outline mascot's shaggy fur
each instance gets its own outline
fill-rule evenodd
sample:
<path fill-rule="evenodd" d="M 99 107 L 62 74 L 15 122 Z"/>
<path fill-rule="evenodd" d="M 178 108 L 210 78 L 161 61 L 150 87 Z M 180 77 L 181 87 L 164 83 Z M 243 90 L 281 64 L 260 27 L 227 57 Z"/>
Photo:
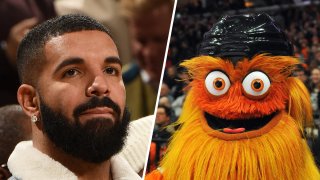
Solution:
<path fill-rule="evenodd" d="M 188 180 L 206 179 L 233 180 L 262 179 L 268 180 L 273 179 L 296 179 L 300 180 L 311 179 L 320 180 L 319 172 L 315 164 L 311 153 L 302 134 L 303 127 L 312 124 L 312 112 L 308 92 L 302 82 L 292 75 L 294 68 L 299 62 L 291 56 L 291 46 L 281 43 L 287 39 L 279 41 L 281 46 L 286 46 L 283 52 L 279 52 L 278 47 L 273 49 L 263 44 L 259 44 L 267 41 L 272 44 L 275 40 L 270 38 L 269 26 L 267 27 L 264 36 L 256 32 L 264 40 L 253 46 L 263 49 L 262 54 L 251 48 L 253 55 L 239 56 L 243 58 L 234 58 L 227 55 L 234 55 L 236 51 L 246 52 L 240 48 L 231 52 L 227 50 L 227 54 L 221 54 L 223 48 L 218 46 L 212 51 L 213 55 L 209 53 L 203 53 L 196 57 L 180 64 L 187 69 L 192 80 L 189 93 L 184 104 L 183 111 L 177 123 L 181 125 L 180 129 L 175 133 L 169 145 L 167 153 L 160 165 L 161 169 L 148 175 L 146 179 L 179 179 Z M 254 15 L 253 21 L 267 21 L 273 23 L 273 20 L 267 15 Z M 233 41 L 238 42 L 237 40 L 249 42 L 241 37 L 237 39 L 238 34 L 234 35 Z M 236 16 L 231 19 L 245 18 L 246 22 L 250 16 Z M 228 41 L 219 37 L 213 36 L 222 42 Z M 228 17 L 221 22 L 226 24 Z M 211 42 L 221 45 L 217 41 Z M 221 51 L 217 53 L 219 47 Z M 255 25 L 255 27 L 264 27 Z"/>

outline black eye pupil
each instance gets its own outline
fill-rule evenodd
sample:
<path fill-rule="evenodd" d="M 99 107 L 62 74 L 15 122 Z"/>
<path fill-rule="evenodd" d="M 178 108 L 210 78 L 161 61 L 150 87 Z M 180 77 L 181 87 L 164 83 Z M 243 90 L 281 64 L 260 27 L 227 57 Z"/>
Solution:
<path fill-rule="evenodd" d="M 75 72 L 75 70 L 69 70 L 68 73 L 68 75 L 73 75 Z"/>
<path fill-rule="evenodd" d="M 218 88 L 222 87 L 223 83 L 219 80 L 215 82 L 215 86 Z"/>
<path fill-rule="evenodd" d="M 254 84 L 253 85 L 255 89 L 257 89 L 261 88 L 261 83 L 259 82 L 254 82 Z"/>
<path fill-rule="evenodd" d="M 109 74 L 113 73 L 113 69 L 111 68 L 107 68 L 106 72 L 107 70 L 107 74 L 108 72 Z"/>

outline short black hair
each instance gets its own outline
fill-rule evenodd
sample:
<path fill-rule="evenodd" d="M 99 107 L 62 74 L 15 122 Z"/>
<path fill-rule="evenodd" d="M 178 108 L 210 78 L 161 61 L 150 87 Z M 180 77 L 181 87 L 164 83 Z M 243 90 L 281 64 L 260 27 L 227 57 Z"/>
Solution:
<path fill-rule="evenodd" d="M 297 64 L 295 70 L 295 72 L 304 72 L 305 75 L 309 76 L 310 75 L 310 71 L 309 73 L 308 69 L 304 68 L 306 67 L 301 64 Z"/>
<path fill-rule="evenodd" d="M 46 21 L 38 25 L 31 30 L 23 39 L 20 44 L 18 48 L 17 59 L 17 65 L 20 81 L 20 82 L 32 85 L 37 86 L 36 78 L 42 70 L 41 67 L 45 62 L 44 46 L 51 38 L 59 36 L 68 33 L 81 31 L 88 30 L 97 30 L 105 33 L 111 37 L 109 30 L 100 23 L 93 19 L 87 16 L 75 14 L 68 14 L 70 15 L 59 16 L 55 18 Z"/>
<path fill-rule="evenodd" d="M 165 111 L 166 116 L 170 116 L 171 114 L 171 109 L 168 107 L 164 105 L 159 105 L 158 108 L 163 108 Z"/>

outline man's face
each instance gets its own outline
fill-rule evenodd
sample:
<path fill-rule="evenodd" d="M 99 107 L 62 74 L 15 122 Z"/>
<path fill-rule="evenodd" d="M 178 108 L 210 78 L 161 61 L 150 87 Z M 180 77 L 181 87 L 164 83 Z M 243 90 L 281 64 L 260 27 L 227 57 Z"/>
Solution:
<path fill-rule="evenodd" d="M 166 5 L 162 5 L 148 13 L 140 17 L 130 19 L 129 27 L 131 32 L 132 40 L 132 44 L 133 52 L 139 63 L 140 67 L 146 71 L 150 77 L 152 82 L 159 82 L 161 74 L 163 61 L 165 52 L 168 35 L 171 19 L 172 10 L 169 5 L 164 4 Z"/>
<path fill-rule="evenodd" d="M 161 126 L 167 124 L 169 122 L 169 118 L 166 114 L 165 109 L 161 107 L 160 106 L 157 110 L 156 119 L 156 124 Z"/>
<path fill-rule="evenodd" d="M 319 50 L 315 53 L 315 57 L 319 64 L 320 60 L 320 51 Z"/>
<path fill-rule="evenodd" d="M 160 96 L 161 97 L 169 95 L 170 91 L 170 90 L 167 84 L 163 83 L 162 83 L 161 87 Z"/>
<path fill-rule="evenodd" d="M 298 78 L 303 82 L 305 83 L 306 82 L 308 77 L 306 75 L 304 72 L 305 71 L 296 71 L 295 73 L 297 77 Z"/>
<path fill-rule="evenodd" d="M 126 132 L 128 121 L 125 110 L 125 90 L 121 73 L 121 65 L 117 49 L 112 39 L 105 33 L 98 31 L 79 31 L 65 34 L 51 39 L 45 44 L 44 53 L 46 58 L 46 62 L 41 72 L 37 86 L 37 92 L 40 97 L 41 119 L 43 121 L 44 131 L 51 141 L 68 153 L 86 160 L 94 162 L 99 162 L 105 160 L 106 155 L 91 157 L 80 157 L 82 156 L 100 154 L 94 151 L 107 151 L 108 147 L 119 141 L 117 150 L 121 149 Z M 107 143 L 108 139 L 118 139 L 114 142 Z M 85 148 L 87 152 L 80 150 Z"/>
<path fill-rule="evenodd" d="M 318 84 L 320 81 L 320 70 L 316 68 L 312 70 L 311 75 L 311 79 L 314 84 Z"/>

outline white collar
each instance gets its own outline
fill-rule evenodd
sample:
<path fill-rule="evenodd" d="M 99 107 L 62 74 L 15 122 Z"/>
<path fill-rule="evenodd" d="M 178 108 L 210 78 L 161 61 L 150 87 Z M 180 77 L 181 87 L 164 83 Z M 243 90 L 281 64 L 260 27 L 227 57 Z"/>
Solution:
<path fill-rule="evenodd" d="M 28 180 L 30 179 L 35 180 L 45 179 L 56 180 L 60 179 L 69 180 L 76 180 L 77 176 L 72 172 L 61 164 L 40 151 L 33 147 L 32 141 L 23 141 L 18 144 L 10 156 L 8 162 L 8 167 L 11 172 L 13 176 L 19 179 Z M 126 160 L 125 160 L 120 156 L 113 156 L 111 159 L 111 170 L 112 176 L 114 180 L 141 179 L 132 169 Z"/>

